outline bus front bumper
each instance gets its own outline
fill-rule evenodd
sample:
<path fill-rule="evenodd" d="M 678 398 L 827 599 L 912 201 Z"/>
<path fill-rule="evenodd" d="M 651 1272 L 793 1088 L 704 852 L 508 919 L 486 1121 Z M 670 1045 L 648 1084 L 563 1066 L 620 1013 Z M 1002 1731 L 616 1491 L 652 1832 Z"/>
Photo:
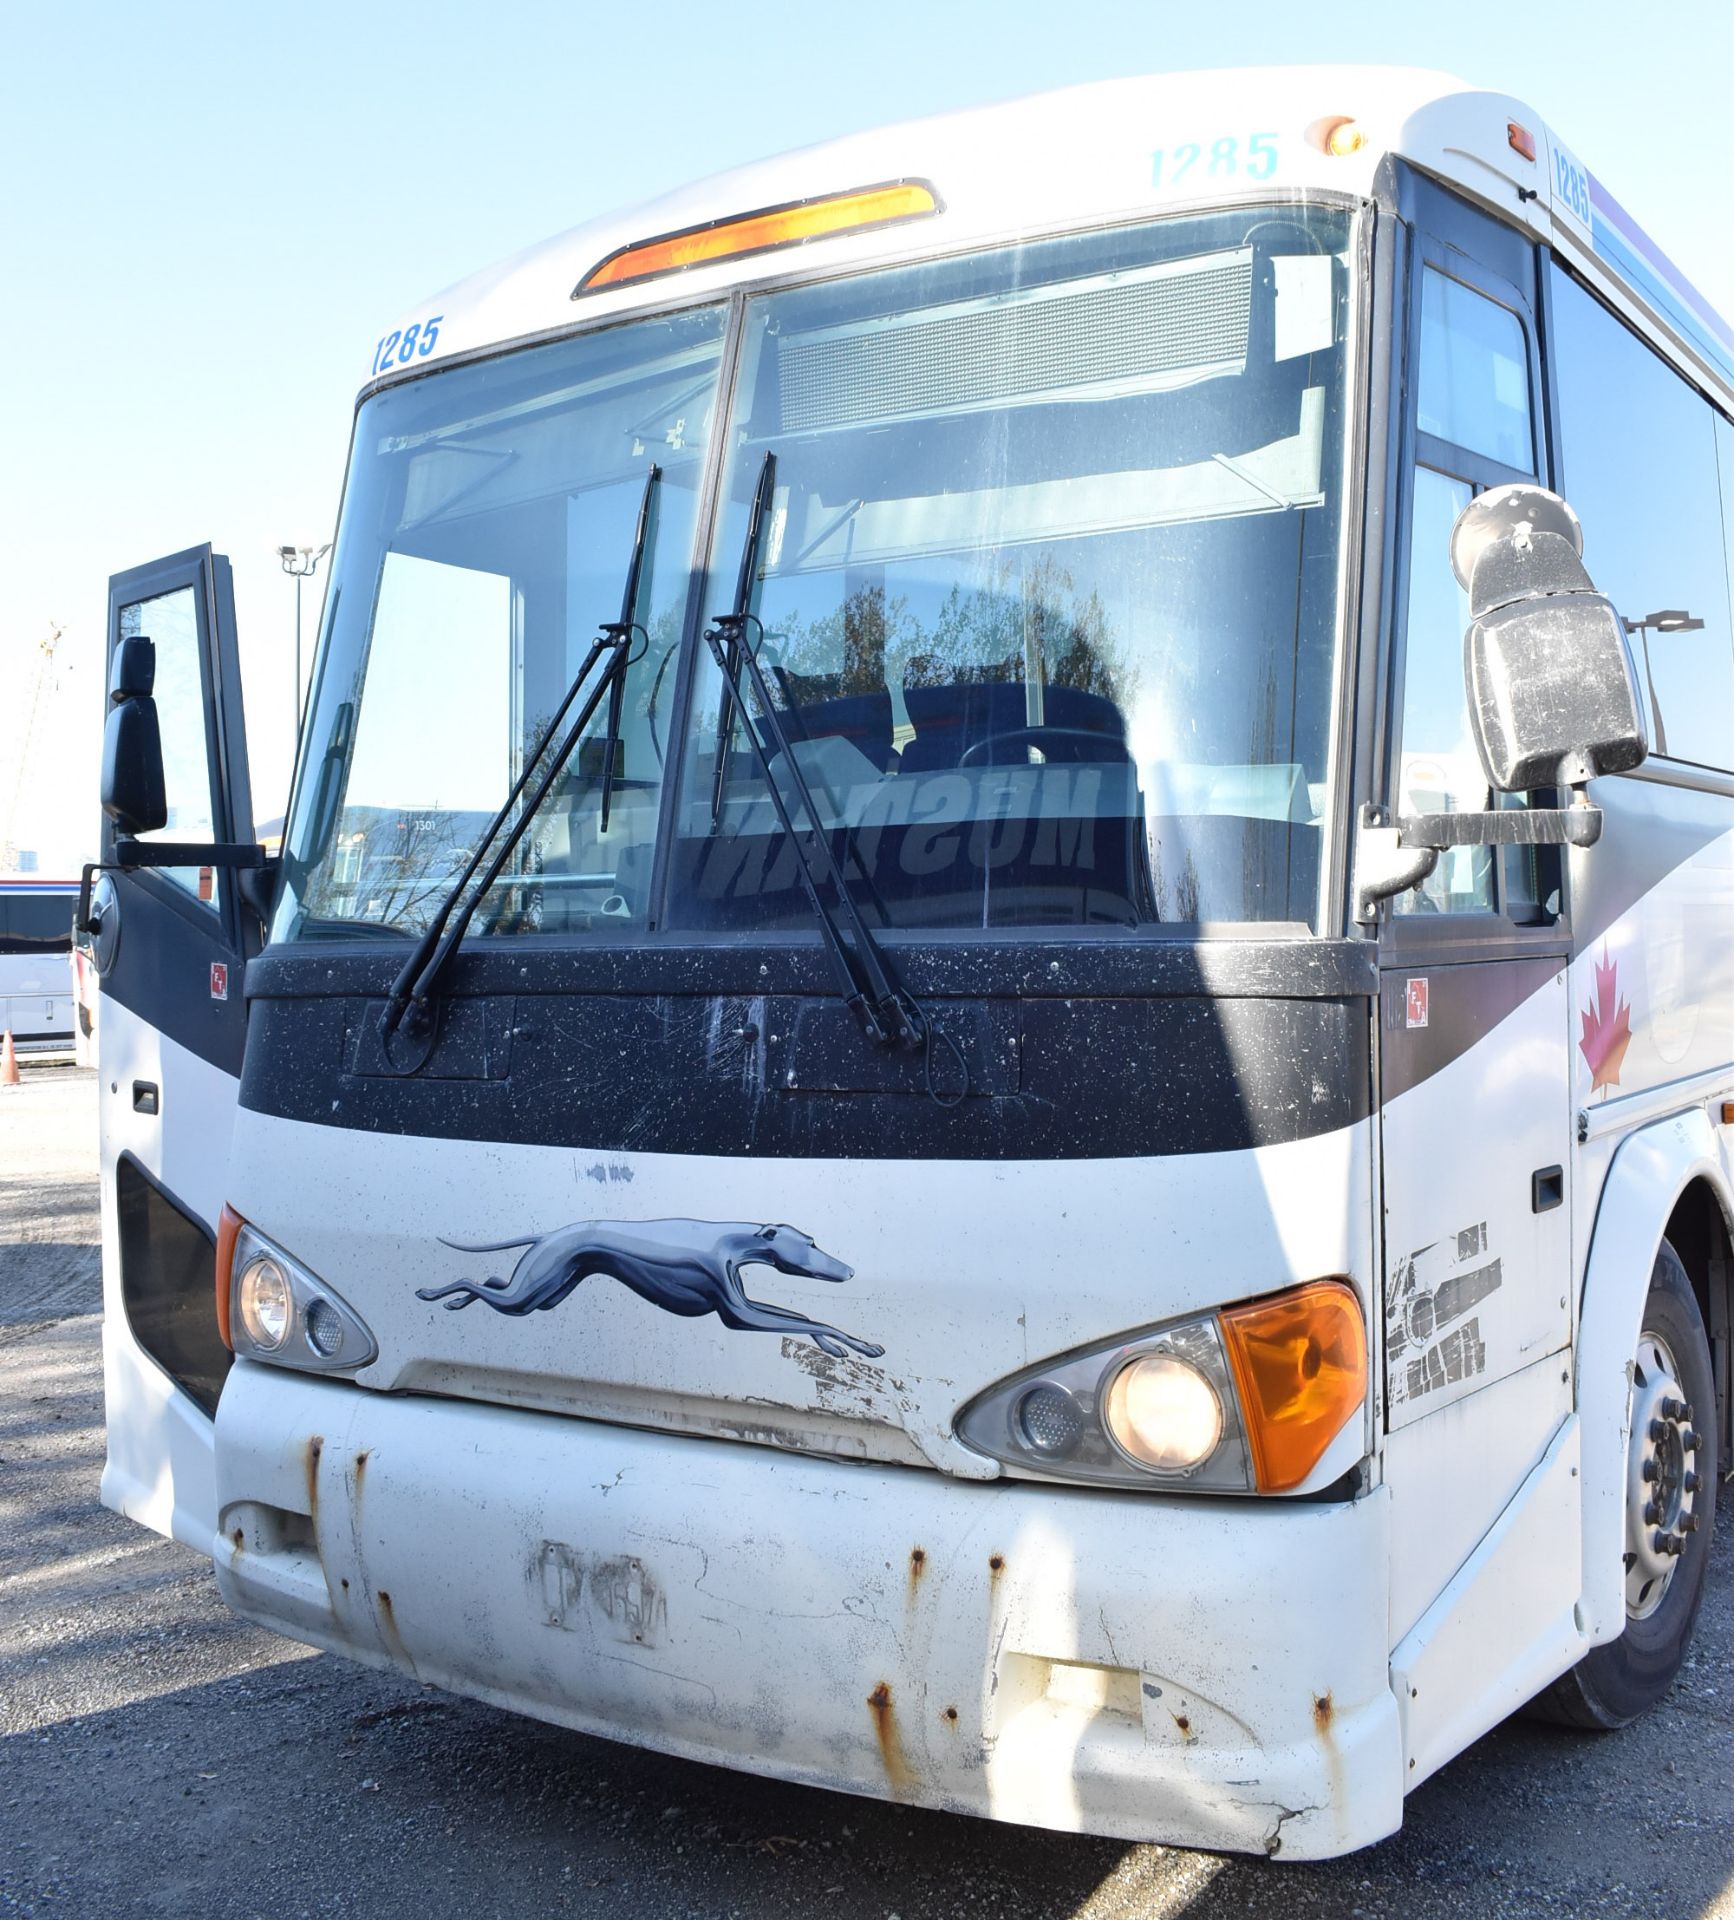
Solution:
<path fill-rule="evenodd" d="M 389 1396 L 242 1362 L 233 1368 L 218 1411 L 218 1586 L 235 1611 L 298 1639 L 541 1719 L 682 1756 L 814 1785 L 1060 1829 L 1297 1858 L 1333 1856 L 1387 1835 L 1401 1822 L 1403 1749 L 1387 1665 L 1385 1494 L 1337 1504 L 1194 1501 L 954 1479 L 454 1401 Z"/>

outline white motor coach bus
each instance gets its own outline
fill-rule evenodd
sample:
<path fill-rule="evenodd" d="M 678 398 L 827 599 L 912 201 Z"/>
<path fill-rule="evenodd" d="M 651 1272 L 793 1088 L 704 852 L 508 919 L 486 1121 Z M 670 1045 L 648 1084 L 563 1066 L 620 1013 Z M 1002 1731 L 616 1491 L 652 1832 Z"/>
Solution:
<path fill-rule="evenodd" d="M 590 223 L 426 303 L 362 350 L 352 459 L 281 859 L 254 843 L 227 563 L 200 548 L 112 582 L 103 865 L 87 912 L 102 977 L 108 1503 L 209 1553 L 230 1606 L 294 1638 L 566 1726 L 795 1781 L 1060 1828 L 1308 1858 L 1360 1847 L 1399 1827 L 1406 1792 L 1525 1702 L 1587 1727 L 1618 1727 L 1664 1695 L 1692 1636 L 1729 1436 L 1734 1123 L 1734 337 L 1529 107 L 1425 73 L 1324 68 L 1121 81 L 839 140 Z"/>

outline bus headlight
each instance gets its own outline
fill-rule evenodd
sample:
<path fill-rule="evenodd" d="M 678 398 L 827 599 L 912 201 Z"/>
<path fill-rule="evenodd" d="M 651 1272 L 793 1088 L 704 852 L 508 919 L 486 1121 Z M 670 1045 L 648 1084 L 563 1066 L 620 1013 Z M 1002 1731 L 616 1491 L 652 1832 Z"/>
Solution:
<path fill-rule="evenodd" d="M 1313 1281 L 1261 1299 L 1193 1316 L 1026 1370 L 986 1390 L 962 1410 L 955 1426 L 960 1439 L 1015 1470 L 1073 1482 L 1223 1493 L 1282 1493 L 1330 1483 L 1365 1455 L 1366 1329 L 1358 1299 L 1347 1283 Z"/>
<path fill-rule="evenodd" d="M 290 1327 L 292 1308 L 290 1288 L 281 1268 L 267 1253 L 257 1252 L 242 1269 L 235 1290 L 241 1325 L 248 1339 L 262 1351 L 273 1352 L 282 1346 Z"/>
<path fill-rule="evenodd" d="M 332 1288 L 226 1207 L 219 1232 L 216 1284 L 219 1330 L 236 1355 L 290 1367 L 327 1372 L 352 1372 L 377 1356 L 377 1342 L 363 1320 Z"/>
<path fill-rule="evenodd" d="M 1223 1433 L 1222 1407 L 1215 1390 L 1201 1369 L 1170 1353 L 1151 1353 L 1133 1359 L 1114 1374 L 1103 1401 L 1103 1423 L 1111 1440 L 1135 1462 L 1162 1472 L 1185 1473 L 1196 1469 L 1216 1450 Z"/>

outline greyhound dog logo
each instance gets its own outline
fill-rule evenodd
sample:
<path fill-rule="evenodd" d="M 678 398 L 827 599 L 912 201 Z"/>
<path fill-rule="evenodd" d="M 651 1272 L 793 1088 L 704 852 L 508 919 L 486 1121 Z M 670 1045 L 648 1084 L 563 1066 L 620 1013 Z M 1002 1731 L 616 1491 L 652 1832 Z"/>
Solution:
<path fill-rule="evenodd" d="M 481 1301 L 504 1315 L 518 1316 L 558 1306 L 583 1280 L 596 1274 L 613 1278 L 656 1307 L 687 1318 L 713 1313 L 730 1329 L 805 1335 L 830 1356 L 843 1358 L 846 1350 L 877 1359 L 885 1350 L 792 1310 L 748 1298 L 741 1276 L 742 1267 L 761 1264 L 783 1272 L 840 1284 L 853 1277 L 853 1269 L 820 1249 L 809 1235 L 790 1225 L 665 1219 L 636 1222 L 578 1222 L 535 1237 L 480 1244 L 441 1241 L 459 1252 L 484 1253 L 523 1249 L 511 1275 L 417 1290 L 418 1299 L 444 1302 L 450 1311 Z"/>

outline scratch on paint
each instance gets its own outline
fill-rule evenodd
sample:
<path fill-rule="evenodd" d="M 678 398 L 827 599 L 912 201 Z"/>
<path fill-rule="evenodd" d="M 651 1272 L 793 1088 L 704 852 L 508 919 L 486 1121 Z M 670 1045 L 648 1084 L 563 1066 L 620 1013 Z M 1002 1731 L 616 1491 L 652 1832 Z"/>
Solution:
<path fill-rule="evenodd" d="M 1488 1233 L 1485 1220 L 1413 1251 L 1397 1263 L 1385 1306 L 1390 1399 L 1394 1407 L 1486 1371 L 1486 1351 L 1477 1318 L 1463 1318 L 1503 1286 L 1502 1258 L 1487 1259 Z"/>

